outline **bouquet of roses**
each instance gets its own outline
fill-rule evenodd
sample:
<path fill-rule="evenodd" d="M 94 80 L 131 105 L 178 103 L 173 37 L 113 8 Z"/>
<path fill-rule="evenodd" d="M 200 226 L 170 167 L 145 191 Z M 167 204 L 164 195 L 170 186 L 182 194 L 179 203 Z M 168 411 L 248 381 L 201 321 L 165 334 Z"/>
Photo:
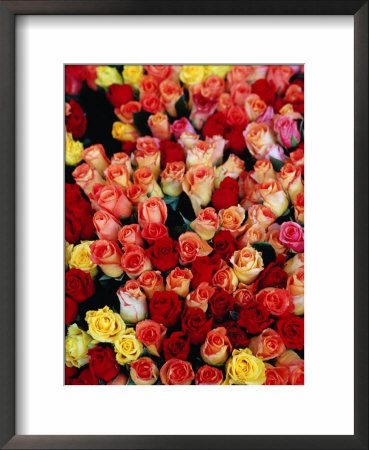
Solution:
<path fill-rule="evenodd" d="M 65 149 L 66 173 L 65 196 L 65 326 L 65 384 L 93 384 L 184 385 L 221 384 L 225 385 L 304 384 L 304 83 L 303 66 L 128 66 L 66 66 Z"/>

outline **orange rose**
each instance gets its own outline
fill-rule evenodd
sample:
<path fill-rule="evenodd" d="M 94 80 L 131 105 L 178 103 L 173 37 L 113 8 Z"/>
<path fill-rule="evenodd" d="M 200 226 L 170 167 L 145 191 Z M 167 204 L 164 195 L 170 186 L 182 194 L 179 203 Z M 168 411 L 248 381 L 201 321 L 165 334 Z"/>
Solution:
<path fill-rule="evenodd" d="M 267 229 L 271 224 L 275 222 L 276 217 L 270 208 L 264 205 L 258 204 L 251 206 L 248 210 L 248 217 L 246 222 L 247 226 L 251 226 L 257 224 Z"/>
<path fill-rule="evenodd" d="M 233 103 L 233 102 L 230 94 L 225 92 L 221 94 L 218 99 L 217 110 L 219 112 L 225 111 L 234 104 Z"/>
<path fill-rule="evenodd" d="M 84 149 L 82 153 L 82 159 L 91 167 L 97 170 L 99 173 L 101 175 L 110 162 L 106 155 L 105 150 L 102 144 L 96 144 Z"/>
<path fill-rule="evenodd" d="M 261 116 L 265 113 L 267 106 L 265 102 L 256 94 L 252 94 L 248 95 L 245 101 L 245 106 L 246 112 L 251 122 L 255 121 Z"/>
<path fill-rule="evenodd" d="M 199 212 L 196 219 L 190 224 L 191 228 L 203 239 L 208 240 L 212 239 L 219 227 L 219 220 L 218 215 L 215 209 L 211 207 L 207 207 Z"/>
<path fill-rule="evenodd" d="M 120 106 L 115 108 L 114 111 L 115 115 L 118 117 L 121 122 L 127 124 L 131 124 L 131 126 L 134 122 L 133 115 L 133 113 L 137 113 L 141 111 L 141 105 L 139 102 L 135 101 L 130 101 L 125 104 L 120 105 Z"/>
<path fill-rule="evenodd" d="M 278 96 L 284 93 L 289 83 L 290 78 L 293 74 L 293 70 L 290 66 L 286 66 L 280 65 L 282 66 L 269 66 L 268 72 L 266 77 L 267 81 L 272 82 L 276 88 Z"/>
<path fill-rule="evenodd" d="M 263 270 L 264 266 L 262 258 L 261 253 L 256 250 L 252 247 L 245 247 L 242 249 L 234 252 L 230 260 L 233 266 L 234 271 L 239 280 L 243 283 L 248 284 L 252 283 L 258 277 L 259 273 Z"/>
<path fill-rule="evenodd" d="M 244 107 L 245 102 L 246 98 L 251 94 L 251 87 L 247 83 L 242 81 L 234 84 L 231 87 L 230 94 L 231 92 L 231 97 L 233 104 Z"/>
<path fill-rule="evenodd" d="M 149 75 L 145 75 L 141 78 L 140 83 L 139 90 L 140 98 L 147 94 L 158 94 L 159 92 L 159 84 L 157 80 L 153 77 Z"/>
<path fill-rule="evenodd" d="M 105 184 L 105 182 L 102 178 L 97 170 L 91 167 L 88 164 L 84 163 L 77 166 L 72 173 L 72 175 L 76 183 L 80 186 L 87 196 L 91 193 L 94 184 L 98 183 L 101 184 Z"/>
<path fill-rule="evenodd" d="M 169 65 L 145 65 L 144 68 L 148 73 L 150 75 L 153 77 L 160 83 L 166 79 L 171 78 L 171 75 L 172 77 L 175 66 Z"/>
<path fill-rule="evenodd" d="M 153 135 L 155 137 L 162 141 L 171 139 L 170 126 L 169 121 L 167 115 L 160 112 L 158 112 L 155 114 L 150 116 L 148 120 L 148 124 Z"/>
<path fill-rule="evenodd" d="M 130 174 L 127 168 L 126 164 L 111 164 L 105 171 L 106 180 L 107 184 L 116 184 L 121 186 L 125 188 L 131 185 Z"/>
<path fill-rule="evenodd" d="M 144 291 L 148 299 L 151 299 L 156 291 L 160 292 L 164 291 L 164 284 L 162 276 L 160 271 L 146 271 L 141 274 L 137 280 L 140 286 Z"/>
<path fill-rule="evenodd" d="M 266 242 L 267 242 L 272 245 L 272 246 L 277 254 L 284 254 L 288 253 L 288 247 L 287 247 L 281 242 L 279 238 L 280 234 L 280 225 L 275 223 L 269 227 L 267 231 Z"/>
<path fill-rule="evenodd" d="M 171 290 L 177 293 L 181 297 L 186 297 L 189 292 L 189 287 L 191 280 L 193 276 L 191 271 L 186 268 L 182 269 L 177 267 L 169 273 L 166 279 L 166 289 L 167 291 Z"/>
<path fill-rule="evenodd" d="M 225 90 L 225 80 L 220 77 L 216 75 L 210 75 L 202 84 L 202 88 L 201 93 L 205 92 L 207 93 L 206 97 L 213 99 L 218 99 L 218 98 Z"/>
<path fill-rule="evenodd" d="M 130 186 L 125 190 L 125 194 L 128 199 L 133 205 L 137 205 L 142 202 L 146 201 L 148 198 L 145 189 L 139 185 L 134 184 Z"/>
<path fill-rule="evenodd" d="M 125 164 L 129 173 L 131 174 L 132 170 L 130 159 L 130 158 L 127 153 L 121 152 L 117 153 L 115 153 L 111 158 L 111 164 Z"/>
<path fill-rule="evenodd" d="M 130 217 L 132 209 L 131 204 L 123 192 L 123 188 L 119 185 L 108 185 L 101 188 L 98 193 L 97 198 L 97 203 L 100 208 L 113 214 L 117 219 Z"/>
<path fill-rule="evenodd" d="M 164 364 L 160 370 L 160 379 L 164 385 L 190 385 L 195 377 L 191 364 L 189 362 L 178 359 L 170 359 Z"/>
<path fill-rule="evenodd" d="M 175 107 L 175 105 L 178 100 L 183 94 L 183 90 L 180 85 L 180 84 L 169 79 L 166 79 L 160 83 L 159 89 L 160 91 L 160 98 L 162 103 L 163 103 L 168 114 L 173 117 L 177 117 L 177 113 Z"/>
<path fill-rule="evenodd" d="M 219 219 L 222 230 L 230 231 L 232 235 L 236 238 L 245 230 L 245 225 L 242 224 L 245 218 L 245 209 L 239 205 L 237 206 L 232 206 L 226 209 L 219 210 Z"/>
<path fill-rule="evenodd" d="M 224 364 L 232 351 L 232 346 L 230 341 L 227 335 L 227 330 L 223 327 L 218 327 L 208 332 L 205 341 L 202 345 L 200 349 L 200 354 L 202 358 L 207 364 L 214 365 Z"/>
<path fill-rule="evenodd" d="M 257 336 L 251 338 L 249 345 L 249 347 L 257 358 L 262 359 L 263 361 L 272 359 L 277 357 L 281 355 L 286 349 L 281 337 L 276 331 L 270 328 L 266 328 Z"/>
<path fill-rule="evenodd" d="M 152 269 L 151 263 L 149 258 L 143 248 L 137 245 L 132 244 L 125 247 L 125 253 L 121 257 L 121 266 L 127 274 L 129 278 L 134 279 L 136 278 L 145 271 Z"/>
<path fill-rule="evenodd" d="M 243 133 L 245 140 L 246 145 L 251 155 L 258 159 L 263 159 L 267 152 L 269 146 L 275 144 L 275 141 L 271 130 L 269 126 L 265 123 L 259 123 L 253 122 L 248 125 L 246 129 Z"/>
<path fill-rule="evenodd" d="M 254 295 L 251 289 L 249 289 L 242 283 L 240 283 L 237 290 L 232 294 L 235 300 L 234 304 L 236 309 L 236 310 L 240 310 L 249 303 L 254 300 Z"/>
<path fill-rule="evenodd" d="M 247 227 L 245 232 L 238 240 L 238 248 L 242 248 L 246 246 L 250 246 L 254 243 L 257 242 L 261 242 L 265 241 L 266 235 L 265 228 L 262 226 L 258 224 L 254 224 L 253 226 Z"/>
<path fill-rule="evenodd" d="M 266 159 L 261 159 L 263 160 L 258 160 L 254 165 L 254 172 L 253 177 L 258 183 L 262 183 L 270 179 L 276 179 L 276 175 L 270 160 Z"/>
<path fill-rule="evenodd" d="M 287 288 L 292 297 L 295 307 L 294 312 L 296 315 L 300 315 L 304 314 L 304 267 L 300 267 L 292 274 L 288 277 L 287 284 Z"/>
<path fill-rule="evenodd" d="M 244 161 L 234 154 L 232 152 L 225 163 L 221 165 L 216 168 L 215 179 L 214 184 L 216 189 L 218 189 L 220 185 L 224 178 L 229 177 L 237 179 L 244 170 L 245 165 Z"/>
<path fill-rule="evenodd" d="M 139 225 L 137 224 L 129 224 L 131 225 L 126 225 L 120 228 L 118 235 L 118 239 L 121 244 L 122 244 L 123 248 L 128 245 L 130 244 L 134 244 L 140 246 L 140 247 L 144 247 L 144 242 L 141 235 L 141 230 Z"/>
<path fill-rule="evenodd" d="M 294 210 L 295 220 L 302 225 L 304 225 L 304 193 L 302 192 L 297 194 L 294 204 Z"/>
<path fill-rule="evenodd" d="M 162 189 L 165 194 L 173 197 L 178 196 L 182 193 L 182 183 L 185 172 L 185 163 L 182 161 L 177 161 L 173 162 L 167 162 L 165 169 L 161 173 L 161 185 Z"/>
<path fill-rule="evenodd" d="M 137 360 L 132 362 L 129 367 L 130 367 L 130 376 L 133 381 L 136 385 L 151 385 L 155 384 L 159 376 L 159 370 L 156 364 L 151 358 L 147 357 L 142 357 Z"/>
<path fill-rule="evenodd" d="M 136 325 L 136 338 L 145 345 L 150 354 L 160 357 L 160 353 L 162 349 L 166 334 L 167 328 L 160 324 L 152 320 L 147 319 L 140 322 Z"/>
<path fill-rule="evenodd" d="M 188 131 L 184 131 L 180 136 L 179 140 L 178 138 L 178 143 L 180 143 L 184 149 L 186 154 L 187 151 L 194 146 L 199 139 L 199 136 L 195 133 Z"/>
<path fill-rule="evenodd" d="M 232 268 L 228 266 L 225 262 L 223 262 L 221 268 L 216 271 L 212 279 L 212 285 L 215 287 L 219 287 L 231 293 L 237 289 L 238 279 L 234 272 Z"/>
<path fill-rule="evenodd" d="M 134 151 L 134 155 L 139 168 L 145 166 L 150 167 L 153 171 L 155 178 L 157 178 L 159 174 L 160 170 L 160 141 L 156 138 L 147 136 L 138 138 L 136 144 L 137 150 Z"/>
<path fill-rule="evenodd" d="M 206 282 L 201 282 L 199 286 L 186 297 L 185 306 L 191 308 L 201 308 L 205 313 L 208 307 L 208 302 L 212 296 L 215 292 L 215 289 Z"/>
<path fill-rule="evenodd" d="M 105 240 L 95 240 L 90 246 L 91 253 L 90 258 L 94 264 L 98 264 L 101 269 L 104 273 L 106 275 L 113 278 L 117 278 L 121 276 L 123 272 L 120 262 L 122 254 L 116 242 Z"/>
<path fill-rule="evenodd" d="M 137 299 L 141 300 L 146 299 L 146 295 L 143 293 L 137 280 L 129 279 L 125 284 L 122 289 L 123 292 L 127 292 L 129 295 Z"/>
<path fill-rule="evenodd" d="M 294 203 L 298 194 L 303 192 L 304 188 L 302 180 L 302 172 L 300 167 L 294 166 L 290 163 L 286 163 L 278 174 L 277 176 L 284 190 L 287 191 L 292 201 Z"/>
<path fill-rule="evenodd" d="M 240 173 L 239 178 L 239 195 L 241 198 L 249 194 L 249 191 L 253 190 L 258 184 L 255 179 L 252 178 L 253 172 L 250 172 L 244 171 Z"/>
<path fill-rule="evenodd" d="M 289 375 L 288 384 L 295 385 L 304 385 L 304 360 L 299 357 L 293 350 L 286 350 L 283 354 L 278 357 L 276 363 L 276 367 L 286 367 L 289 371 Z"/>
<path fill-rule="evenodd" d="M 138 205 L 138 222 L 142 229 L 147 223 L 161 223 L 165 224 L 168 215 L 167 211 L 167 207 L 165 203 L 162 199 L 156 197 L 152 197 Z"/>
<path fill-rule="evenodd" d="M 230 87 L 231 86 L 237 83 L 242 82 L 247 80 L 250 75 L 252 71 L 252 66 L 236 65 L 235 66 L 234 65 L 229 73 L 228 71 L 227 77 L 227 81 Z"/>
<path fill-rule="evenodd" d="M 289 162 L 295 166 L 297 166 L 301 167 L 302 171 L 303 174 L 304 172 L 304 150 L 303 148 L 299 148 L 294 151 L 290 153 L 290 155 Z"/>
<path fill-rule="evenodd" d="M 269 363 L 265 363 L 266 373 L 266 380 L 264 384 L 265 385 L 286 385 L 288 381 L 289 375 L 289 371 L 287 367 L 275 367 Z"/>
<path fill-rule="evenodd" d="M 121 224 L 113 215 L 106 211 L 100 211 L 96 212 L 93 217 L 93 223 L 97 233 L 99 239 L 114 241 L 118 240 L 118 233 L 121 227 Z"/>
<path fill-rule="evenodd" d="M 192 166 L 185 175 L 182 183 L 184 192 L 189 196 L 195 214 L 197 215 L 200 209 L 200 206 L 207 206 L 210 202 L 213 190 L 215 173 L 214 168 L 203 165 Z"/>
<path fill-rule="evenodd" d="M 213 250 L 206 241 L 200 238 L 196 233 L 192 232 L 185 232 L 179 236 L 178 241 L 178 249 L 180 257 L 180 264 L 186 265 L 195 260 L 199 256 L 206 256 L 210 254 Z"/>
<path fill-rule="evenodd" d="M 134 182 L 140 186 L 144 190 L 146 194 L 150 194 L 150 197 L 157 197 L 161 198 L 164 196 L 159 186 L 154 177 L 152 169 L 148 167 L 141 167 L 134 172 Z"/>
<path fill-rule="evenodd" d="M 279 181 L 270 180 L 261 184 L 259 188 L 259 192 L 263 200 L 264 205 L 270 208 L 276 217 L 280 217 L 284 213 L 288 207 L 289 203 L 287 196 L 282 187 Z"/>

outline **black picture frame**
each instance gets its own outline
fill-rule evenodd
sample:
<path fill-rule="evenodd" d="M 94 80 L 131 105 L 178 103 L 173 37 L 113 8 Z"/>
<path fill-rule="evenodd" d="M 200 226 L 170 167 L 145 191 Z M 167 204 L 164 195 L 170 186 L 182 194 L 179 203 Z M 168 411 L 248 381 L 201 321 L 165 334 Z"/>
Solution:
<path fill-rule="evenodd" d="M 0 260 L 0 356 L 1 381 L 0 386 L 0 445 L 7 449 L 46 449 L 56 448 L 76 449 L 117 448 L 126 449 L 240 449 L 368 449 L 368 206 L 368 1 L 362 0 L 236 0 L 229 2 L 214 0 L 175 2 L 171 0 L 41 0 L 0 1 L 0 128 L 1 163 L 0 168 L 0 198 L 2 209 L 0 224 L 0 235 L 2 256 Z M 15 169 L 16 165 L 15 142 L 15 17 L 21 14 L 83 14 L 87 15 L 122 14 L 189 14 L 224 15 L 228 14 L 247 15 L 354 15 L 355 68 L 354 111 L 355 118 L 354 142 L 355 186 L 354 214 L 355 246 L 354 266 L 355 342 L 354 435 L 294 436 L 128 436 L 25 436 L 15 435 L 15 299 L 16 289 L 15 266 L 16 233 L 15 200 L 16 196 Z"/>

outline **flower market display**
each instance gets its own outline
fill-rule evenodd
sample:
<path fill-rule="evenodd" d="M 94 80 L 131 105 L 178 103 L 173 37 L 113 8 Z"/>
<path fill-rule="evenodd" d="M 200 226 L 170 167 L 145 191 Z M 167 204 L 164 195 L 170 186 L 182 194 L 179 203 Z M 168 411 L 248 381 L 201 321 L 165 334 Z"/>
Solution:
<path fill-rule="evenodd" d="M 195 66 L 123 65 L 100 66 L 66 65 L 65 70 L 65 385 L 304 385 L 304 66 L 253 66 L 243 65 Z"/>

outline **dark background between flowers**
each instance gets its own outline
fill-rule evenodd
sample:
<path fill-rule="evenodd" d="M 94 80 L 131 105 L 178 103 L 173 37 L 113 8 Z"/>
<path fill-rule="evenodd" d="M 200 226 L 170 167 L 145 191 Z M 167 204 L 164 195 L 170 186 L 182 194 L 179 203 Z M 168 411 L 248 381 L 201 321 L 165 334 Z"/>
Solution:
<path fill-rule="evenodd" d="M 83 138 L 79 139 L 83 144 L 85 148 L 91 145 L 99 143 L 104 146 L 106 154 L 109 158 L 115 153 L 122 151 L 122 143 L 112 137 L 112 124 L 118 120 L 114 112 L 114 108 L 107 97 L 104 89 L 92 90 L 83 82 L 83 87 L 77 95 L 65 95 L 66 103 L 72 98 L 82 107 L 87 119 L 87 127 Z M 95 287 L 95 294 L 85 301 L 78 304 L 78 316 L 73 322 L 86 331 L 89 327 L 84 319 L 87 311 L 102 308 L 106 305 L 118 313 L 120 309 L 119 302 L 116 292 L 129 278 L 124 274 L 123 278 L 119 281 L 105 276 L 100 270 L 94 281 Z M 176 240 L 179 235 L 190 229 L 185 222 L 195 220 L 195 215 L 188 197 L 185 193 L 181 193 L 175 212 L 168 204 L 168 217 L 166 223 L 171 237 Z M 144 112 L 135 117 L 135 126 L 140 130 L 142 135 L 152 135 L 150 129 L 146 123 L 149 114 Z M 174 118 L 168 117 L 171 122 L 183 116 L 189 117 L 190 113 L 186 106 L 187 93 L 185 89 L 185 95 L 177 102 L 176 107 L 178 117 Z M 196 372 L 200 366 L 205 364 L 199 356 L 199 346 L 191 345 L 191 351 L 188 358 Z M 255 161 L 245 146 L 243 155 L 237 152 L 237 156 L 245 161 L 245 170 L 252 170 Z M 65 165 L 65 183 L 75 183 L 72 174 L 75 167 Z M 290 207 L 283 216 L 279 217 L 276 222 L 280 223 L 291 220 L 294 216 L 293 207 Z M 170 329 L 170 333 L 181 330 L 180 321 Z M 273 260 L 273 256 L 266 258 L 264 253 L 263 258 L 265 267 Z M 161 366 L 165 361 L 152 355 L 148 355 Z M 223 161 L 226 161 L 233 149 L 227 149 L 224 154 Z M 282 166 L 274 159 L 273 164 L 275 170 L 279 171 Z M 304 359 L 304 348 L 301 350 L 293 349 L 300 357 Z M 138 223 L 133 215 L 124 223 Z M 302 143 L 304 140 L 304 122 L 300 123 L 301 129 Z M 124 65 L 113 65 L 121 73 Z M 291 81 L 296 77 L 303 77 L 303 73 L 291 77 Z M 293 150 L 284 148 L 286 154 Z M 235 318 L 236 312 L 231 312 L 231 317 Z M 99 343 L 100 347 L 107 345 Z M 161 384 L 160 380 L 155 384 Z"/>

